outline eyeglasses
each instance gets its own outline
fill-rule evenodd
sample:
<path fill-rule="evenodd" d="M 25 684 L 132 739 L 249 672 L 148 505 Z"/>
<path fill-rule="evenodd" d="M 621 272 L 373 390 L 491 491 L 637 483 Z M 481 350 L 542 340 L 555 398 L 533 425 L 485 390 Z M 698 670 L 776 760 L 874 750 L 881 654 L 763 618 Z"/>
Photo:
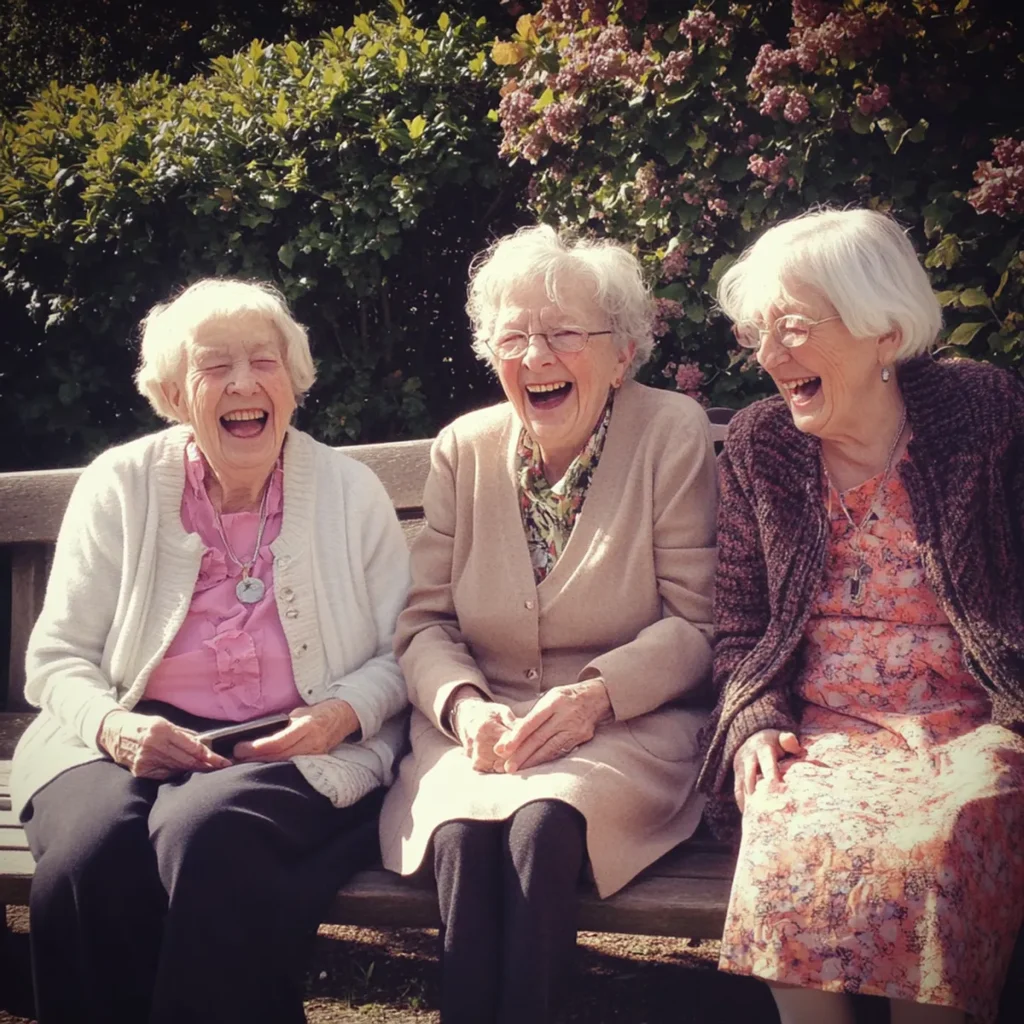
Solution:
<path fill-rule="evenodd" d="M 528 332 L 516 330 L 506 330 L 488 341 L 488 346 L 498 359 L 507 360 L 519 358 L 527 351 L 531 338 L 539 336 L 544 337 L 550 349 L 555 352 L 564 353 L 578 352 L 585 348 L 591 337 L 614 334 L 612 330 L 594 331 L 588 332 L 579 327 L 569 326 L 546 332 Z"/>
<path fill-rule="evenodd" d="M 777 318 L 769 326 L 764 327 L 752 320 L 740 321 L 733 326 L 733 332 L 738 342 L 742 347 L 755 350 L 760 348 L 765 335 L 774 335 L 780 344 L 787 348 L 794 348 L 803 344 L 808 338 L 811 328 L 824 323 L 842 319 L 837 315 L 815 320 L 799 314 L 787 314 Z"/>

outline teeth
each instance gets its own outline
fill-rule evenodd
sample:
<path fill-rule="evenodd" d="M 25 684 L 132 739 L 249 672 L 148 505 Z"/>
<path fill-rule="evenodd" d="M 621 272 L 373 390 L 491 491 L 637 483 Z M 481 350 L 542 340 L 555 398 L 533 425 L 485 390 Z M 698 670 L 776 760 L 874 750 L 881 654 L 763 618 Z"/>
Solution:
<path fill-rule="evenodd" d="M 561 382 L 546 384 L 530 384 L 526 385 L 527 392 L 535 393 L 543 393 L 558 390 L 566 386 L 567 382 Z"/>
<path fill-rule="evenodd" d="M 818 379 L 815 377 L 809 377 L 791 381 L 783 382 L 782 387 L 789 391 L 793 391 L 805 384 Z"/>
<path fill-rule="evenodd" d="M 264 410 L 237 410 L 223 415 L 221 418 L 226 421 L 245 421 L 265 418 L 267 414 Z"/>

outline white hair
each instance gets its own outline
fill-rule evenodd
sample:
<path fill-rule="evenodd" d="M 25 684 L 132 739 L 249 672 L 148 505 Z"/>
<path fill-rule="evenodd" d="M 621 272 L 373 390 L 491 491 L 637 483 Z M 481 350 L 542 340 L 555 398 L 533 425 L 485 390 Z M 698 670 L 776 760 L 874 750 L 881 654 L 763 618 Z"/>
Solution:
<path fill-rule="evenodd" d="M 181 381 L 185 370 L 187 351 L 200 328 L 211 321 L 246 314 L 258 314 L 274 324 L 282 340 L 282 357 L 289 374 L 296 397 L 300 399 L 315 381 L 315 370 L 305 328 L 295 321 L 282 294 L 270 283 L 223 278 L 205 278 L 189 286 L 171 301 L 155 305 L 142 321 L 140 363 L 135 379 L 138 390 L 149 402 L 158 415 L 173 422 L 179 419 L 164 394 L 163 385 Z"/>
<path fill-rule="evenodd" d="M 903 229 L 891 216 L 868 209 L 815 209 L 769 229 L 722 275 L 717 291 L 718 306 L 735 322 L 753 319 L 774 302 L 792 300 L 790 289 L 799 284 L 814 290 L 828 300 L 855 337 L 878 337 L 898 328 L 902 339 L 895 358 L 900 362 L 932 349 L 942 325 L 941 307 L 915 251 Z"/>
<path fill-rule="evenodd" d="M 654 343 L 652 331 L 654 307 L 639 261 L 624 248 L 609 240 L 584 240 L 560 233 L 547 224 L 523 228 L 499 239 L 474 259 L 471 265 L 467 309 L 474 335 L 473 348 L 479 358 L 494 366 L 495 358 L 488 345 L 499 309 L 505 296 L 518 287 L 543 279 L 547 294 L 556 306 L 562 306 L 563 290 L 567 279 L 588 280 L 593 284 L 596 304 L 607 317 L 617 348 L 623 352 L 631 341 L 635 343 L 635 352 L 628 371 L 630 375 L 649 359 Z"/>

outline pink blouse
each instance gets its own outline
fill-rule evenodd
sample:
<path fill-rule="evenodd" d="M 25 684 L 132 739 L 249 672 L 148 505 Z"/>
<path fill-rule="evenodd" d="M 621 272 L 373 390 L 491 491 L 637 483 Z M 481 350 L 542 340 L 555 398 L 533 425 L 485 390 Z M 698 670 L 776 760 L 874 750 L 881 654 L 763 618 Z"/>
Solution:
<path fill-rule="evenodd" d="M 275 712 L 287 712 L 303 704 L 294 681 L 291 657 L 274 598 L 272 541 L 280 534 L 283 515 L 283 472 L 280 463 L 273 472 L 267 496 L 267 519 L 258 557 L 251 573 L 265 584 L 264 598 L 253 604 L 243 604 L 234 592 L 242 570 L 228 555 L 216 523 L 216 515 L 206 490 L 206 463 L 194 442 L 187 446 L 185 456 L 186 481 L 181 504 L 181 520 L 186 532 L 198 534 L 206 547 L 189 609 L 180 629 L 148 681 L 145 698 L 164 701 L 190 713 L 207 718 L 240 721 Z M 252 555 L 259 524 L 259 512 L 223 513 L 221 524 L 235 554 L 244 561 Z"/>

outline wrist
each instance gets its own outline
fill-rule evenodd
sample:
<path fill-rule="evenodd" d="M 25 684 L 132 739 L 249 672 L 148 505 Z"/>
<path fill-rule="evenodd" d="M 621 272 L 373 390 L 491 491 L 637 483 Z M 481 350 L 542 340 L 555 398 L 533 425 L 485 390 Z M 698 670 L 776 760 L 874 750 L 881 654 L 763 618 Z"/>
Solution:
<path fill-rule="evenodd" d="M 346 700 L 336 699 L 330 702 L 331 725 L 329 731 L 331 749 L 362 729 L 361 724 L 353 707 Z"/>
<path fill-rule="evenodd" d="M 589 696 L 592 701 L 596 715 L 595 724 L 604 724 L 614 719 L 614 713 L 609 692 L 605 683 L 601 677 L 595 677 L 585 682 Z"/>
<path fill-rule="evenodd" d="M 458 687 L 449 699 L 446 713 L 442 723 L 453 736 L 460 737 L 458 730 L 458 712 L 460 708 L 470 703 L 483 702 L 484 698 L 476 688 L 468 685 Z"/>
<path fill-rule="evenodd" d="M 96 741 L 97 747 L 112 757 L 114 742 L 119 731 L 119 724 L 129 712 L 122 708 L 116 708 L 107 712 L 102 718 L 97 732 Z"/>

